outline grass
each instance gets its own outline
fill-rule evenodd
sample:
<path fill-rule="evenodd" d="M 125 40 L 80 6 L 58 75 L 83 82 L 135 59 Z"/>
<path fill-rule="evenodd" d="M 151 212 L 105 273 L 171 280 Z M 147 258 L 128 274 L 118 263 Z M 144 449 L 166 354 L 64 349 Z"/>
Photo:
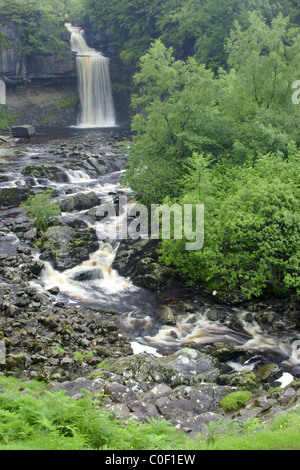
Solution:
<path fill-rule="evenodd" d="M 87 391 L 77 401 L 61 392 L 50 392 L 42 382 L 28 382 L 6 377 L 0 375 L 0 450 L 144 450 L 300 450 L 300 406 L 294 407 L 290 412 L 277 416 L 273 422 L 267 425 L 261 422 L 257 418 L 250 420 L 243 426 L 232 420 L 224 420 L 208 424 L 206 435 L 199 435 L 196 439 L 192 439 L 163 419 L 153 419 L 141 425 L 134 420 L 120 421 L 113 419 L 109 413 L 101 408 L 101 396 L 92 397 Z"/>

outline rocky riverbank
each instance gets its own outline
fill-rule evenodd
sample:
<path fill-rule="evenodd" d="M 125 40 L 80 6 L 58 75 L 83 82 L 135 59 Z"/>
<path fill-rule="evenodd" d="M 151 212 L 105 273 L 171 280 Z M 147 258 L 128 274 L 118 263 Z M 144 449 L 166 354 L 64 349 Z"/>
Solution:
<path fill-rule="evenodd" d="M 131 137 L 125 133 L 49 139 L 40 135 L 29 141 L 13 140 L 2 145 L 2 154 L 0 199 L 2 215 L 0 226 L 0 342 L 5 345 L 6 356 L 0 372 L 15 377 L 47 381 L 49 389 L 62 389 L 75 398 L 85 389 L 105 396 L 102 404 L 117 417 L 144 421 L 151 417 L 163 417 L 191 434 L 204 431 L 204 424 L 233 416 L 240 421 L 256 417 L 266 419 L 299 403 L 299 359 L 297 355 L 299 336 L 299 306 L 292 299 L 277 301 L 267 299 L 232 305 L 208 292 L 185 287 L 171 270 L 162 265 L 156 253 L 157 242 L 123 240 L 114 259 L 112 271 L 117 270 L 121 277 L 116 282 L 129 278 L 138 289 L 139 299 L 134 297 L 135 291 L 109 295 L 102 301 L 72 299 L 59 283 L 47 289 L 43 286 L 42 275 L 49 264 L 59 273 L 66 273 L 89 260 L 91 255 L 97 251 L 99 243 L 95 226 L 98 205 L 110 199 L 118 207 L 118 196 L 124 190 L 117 185 L 126 161 L 126 155 L 119 151 L 118 141 Z M 53 220 L 45 233 L 40 233 L 18 207 L 27 197 L 50 187 L 54 190 L 53 197 L 60 204 L 61 216 Z M 93 281 L 102 276 L 97 264 L 74 273 L 70 282 L 94 293 Z M 234 413 L 220 408 L 220 402 L 228 393 L 246 389 L 253 395 Z M 132 298 L 132 305 L 122 305 L 124 296 Z M 252 340 L 252 349 L 243 347 Z M 166 341 L 159 344 L 160 334 Z"/>

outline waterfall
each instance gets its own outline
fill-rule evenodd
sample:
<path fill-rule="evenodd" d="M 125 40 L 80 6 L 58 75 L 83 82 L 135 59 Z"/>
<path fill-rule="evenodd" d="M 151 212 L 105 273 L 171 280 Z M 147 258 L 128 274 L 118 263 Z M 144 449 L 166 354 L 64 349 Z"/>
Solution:
<path fill-rule="evenodd" d="M 109 59 L 103 56 L 101 52 L 96 51 L 88 46 L 84 38 L 84 31 L 79 28 L 66 23 L 66 27 L 71 33 L 71 38 L 70 43 L 72 51 L 77 52 L 76 60 L 79 92 L 81 106 L 78 127 L 115 127 L 115 116 L 110 77 L 109 66 Z"/>

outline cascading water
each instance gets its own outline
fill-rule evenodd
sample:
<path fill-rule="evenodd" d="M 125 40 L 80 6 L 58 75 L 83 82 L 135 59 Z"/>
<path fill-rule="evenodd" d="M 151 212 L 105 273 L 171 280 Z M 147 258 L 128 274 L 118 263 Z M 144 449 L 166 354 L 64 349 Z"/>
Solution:
<path fill-rule="evenodd" d="M 101 52 L 96 51 L 88 46 L 83 36 L 83 30 L 68 23 L 66 23 L 66 27 L 71 33 L 71 38 L 70 43 L 72 51 L 77 52 L 76 60 L 78 79 L 78 83 L 81 106 L 81 114 L 80 112 L 78 127 L 88 128 L 93 127 L 115 127 L 115 115 L 110 78 L 109 65 L 109 59 L 103 56 Z"/>
<path fill-rule="evenodd" d="M 233 370 L 251 370 L 264 361 L 279 364 L 282 369 L 289 372 L 288 378 L 300 376 L 300 336 L 299 329 L 288 327 L 286 331 L 279 329 L 266 329 L 255 320 L 255 314 L 241 309 L 221 306 L 211 298 L 193 295 L 185 286 L 178 291 L 170 288 L 161 299 L 154 293 L 136 286 L 129 278 L 125 278 L 116 271 L 113 264 L 118 248 L 118 241 L 108 236 L 108 231 L 104 231 L 103 222 L 89 212 L 94 208 L 77 211 L 63 212 L 60 218 L 60 224 L 84 223 L 86 227 L 92 229 L 97 233 L 99 241 L 98 249 L 86 260 L 74 267 L 60 272 L 49 262 L 44 262 L 44 269 L 38 279 L 33 279 L 30 284 L 48 298 L 51 289 L 59 287 L 59 293 L 54 295 L 53 302 L 62 302 L 73 307 L 86 306 L 98 309 L 106 315 L 113 316 L 114 320 L 133 340 L 133 351 L 138 352 L 143 350 L 165 355 L 187 345 L 196 345 L 201 350 L 210 345 L 232 345 L 236 350 L 247 352 L 247 361 L 242 363 L 234 358 L 226 363 Z M 29 183 L 36 188 L 40 186 L 55 189 L 59 199 L 64 199 L 79 192 L 83 194 L 92 190 L 101 198 L 101 203 L 114 202 L 117 196 L 128 190 L 131 197 L 130 189 L 121 186 L 119 179 L 122 170 L 110 171 L 96 178 L 92 167 L 82 165 L 82 159 L 78 155 L 78 161 L 72 160 L 72 168 L 65 164 L 65 136 L 64 145 L 59 147 L 63 153 L 57 152 L 57 146 L 24 144 L 26 149 L 22 156 L 9 159 L 5 164 L 5 176 L 10 179 L 0 182 L 0 188 L 25 186 L 27 177 L 21 173 L 25 163 L 31 165 L 37 158 L 41 158 L 43 163 L 57 164 L 67 177 L 60 182 L 37 177 L 30 177 Z M 120 157 L 115 155 L 112 161 L 113 150 L 104 146 L 103 134 L 111 135 L 111 131 L 88 130 L 86 135 L 95 137 L 97 144 L 93 146 L 93 154 L 105 153 L 105 157 L 100 156 L 102 162 L 108 162 L 107 168 L 111 168 L 111 162 Z M 23 242 L 16 236 L 0 230 L 0 255 L 15 253 L 17 246 Z M 174 323 L 161 321 L 161 305 L 171 305 L 175 315 Z M 111 217 L 108 225 L 114 233 L 119 224 L 123 224 L 126 215 L 119 212 L 119 216 Z M 6 209 L 1 214 L 2 218 L 11 217 L 13 209 Z M 83 132 L 72 129 L 71 133 L 81 140 Z M 238 327 L 234 327 L 231 321 L 233 317 L 238 319 Z M 69 144 L 72 149 L 74 142 L 72 137 Z M 272 316 L 272 311 L 268 309 L 267 313 Z M 88 149 L 91 142 L 86 142 Z M 36 258 L 41 255 L 37 251 Z"/>

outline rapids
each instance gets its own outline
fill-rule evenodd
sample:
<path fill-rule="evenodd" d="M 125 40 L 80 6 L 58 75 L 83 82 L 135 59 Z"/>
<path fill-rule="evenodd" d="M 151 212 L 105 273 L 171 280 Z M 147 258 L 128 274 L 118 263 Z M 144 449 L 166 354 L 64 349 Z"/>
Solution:
<path fill-rule="evenodd" d="M 99 248 L 90 258 L 74 268 L 60 272 L 55 269 L 50 262 L 46 262 L 39 280 L 31 283 L 42 292 L 58 286 L 60 291 L 57 300 L 73 306 L 98 306 L 116 311 L 118 323 L 131 338 L 134 351 L 143 350 L 158 354 L 167 354 L 193 342 L 204 348 L 214 345 L 227 344 L 246 351 L 253 356 L 244 364 L 228 361 L 230 367 L 237 370 L 244 369 L 251 370 L 259 361 L 277 362 L 283 370 L 300 377 L 300 332 L 296 329 L 269 331 L 265 329 L 254 320 L 249 321 L 249 312 L 242 309 L 221 305 L 213 295 L 194 295 L 190 288 L 183 286 L 173 286 L 160 294 L 134 285 L 130 279 L 122 277 L 112 266 L 118 249 L 118 242 L 114 240 L 99 240 Z M 131 136 L 126 129 L 115 128 L 109 129 L 88 129 L 68 128 L 55 131 L 39 130 L 37 136 L 27 141 L 16 140 L 15 144 L 18 152 L 5 161 L 2 166 L 5 177 L 0 184 L 0 189 L 14 187 L 51 188 L 55 190 L 57 201 L 64 199 L 80 192 L 94 191 L 103 202 L 111 201 L 120 194 L 131 194 L 130 188 L 123 188 L 120 178 L 124 170 L 118 168 L 99 176 L 91 175 L 87 169 L 82 167 L 82 154 L 101 155 L 102 160 L 111 163 L 120 157 L 117 142 Z M 27 165 L 43 164 L 54 165 L 65 173 L 66 177 L 64 181 L 51 181 L 46 178 L 28 177 L 22 174 L 22 168 Z M 76 220 L 83 220 L 91 227 L 97 230 L 98 222 L 87 215 L 88 210 L 61 213 L 61 221 Z M 240 331 L 224 320 L 213 320 L 213 311 L 221 309 L 237 316 L 242 327 Z M 12 234 L 8 237 L 0 234 L 0 254 L 13 252 L 19 241 L 17 235 Z M 176 312 L 176 324 L 163 324 L 158 314 L 162 306 L 173 304 Z M 0 211 L 2 220 L 17 217 L 21 212 L 18 207 L 4 208 Z M 66 147 L 75 149 L 73 153 L 66 155 Z M 39 258 L 40 254 L 37 248 L 35 257 Z M 188 301 L 189 309 L 183 309 Z M 270 308 L 267 313 L 273 313 Z"/>

